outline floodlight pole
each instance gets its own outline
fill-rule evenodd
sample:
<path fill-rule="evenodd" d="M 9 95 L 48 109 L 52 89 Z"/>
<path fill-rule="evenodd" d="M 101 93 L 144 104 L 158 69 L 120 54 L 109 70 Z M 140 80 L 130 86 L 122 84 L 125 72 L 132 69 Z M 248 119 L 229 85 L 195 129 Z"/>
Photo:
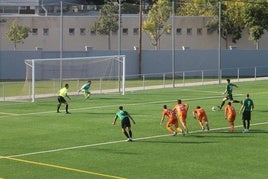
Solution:
<path fill-rule="evenodd" d="M 141 68 L 142 54 L 142 0 L 140 0 L 139 5 L 139 50 L 138 48 L 139 52 L 139 59 L 138 63 L 139 65 L 138 67 L 139 71 L 140 76 L 142 72 L 141 70 L 143 69 L 141 69 L 142 67 Z"/>
<path fill-rule="evenodd" d="M 172 2 L 172 85 L 174 89 L 175 85 L 175 38 L 174 40 L 175 36 L 175 25 L 174 21 L 176 20 L 174 20 L 175 16 L 174 18 L 175 14 L 175 9 L 174 11 L 175 7 L 174 0 Z"/>
<path fill-rule="evenodd" d="M 121 53 L 121 0 L 118 0 L 118 55 L 120 59 L 121 57 L 120 58 Z M 120 94 L 121 91 L 121 85 L 120 81 L 121 67 L 119 62 L 118 67 L 118 88 Z"/>
<path fill-rule="evenodd" d="M 119 1 L 118 4 L 119 8 L 118 6 L 118 55 L 121 55 L 121 0 L 117 0 Z"/>
<path fill-rule="evenodd" d="M 218 34 L 218 81 L 220 85 L 221 83 L 222 78 L 221 65 L 221 4 L 222 4 L 221 0 L 219 0 L 219 8 L 218 17 L 219 15 L 218 19 L 219 17 L 218 22 L 219 20 L 218 31 L 219 31 Z"/>
<path fill-rule="evenodd" d="M 63 57 L 63 4 L 61 0 L 60 4 L 61 8 L 60 15 L 60 58 L 62 59 Z M 60 62 L 60 87 L 62 87 L 62 61 L 61 59 Z"/>

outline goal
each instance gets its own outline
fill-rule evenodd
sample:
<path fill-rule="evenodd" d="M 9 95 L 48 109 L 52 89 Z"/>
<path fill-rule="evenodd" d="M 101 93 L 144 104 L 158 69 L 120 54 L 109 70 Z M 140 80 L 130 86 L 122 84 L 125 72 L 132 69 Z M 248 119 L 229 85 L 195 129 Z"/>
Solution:
<path fill-rule="evenodd" d="M 96 93 L 117 92 L 123 95 L 125 94 L 125 55 L 116 55 L 112 56 L 105 56 L 85 57 L 63 58 L 32 59 L 25 59 L 26 71 L 26 76 L 25 80 L 24 89 L 30 91 L 30 97 L 32 102 L 34 102 L 36 98 L 48 97 L 55 96 L 58 90 L 66 83 L 70 84 L 69 94 L 76 94 L 81 85 L 88 80 L 92 80 L 93 81 L 91 90 L 94 90 Z"/>

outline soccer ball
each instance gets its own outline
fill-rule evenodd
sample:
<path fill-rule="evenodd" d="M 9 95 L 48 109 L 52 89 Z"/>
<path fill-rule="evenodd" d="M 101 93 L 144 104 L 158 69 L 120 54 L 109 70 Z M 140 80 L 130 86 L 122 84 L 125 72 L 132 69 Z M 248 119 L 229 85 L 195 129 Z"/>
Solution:
<path fill-rule="evenodd" d="M 217 110 L 217 107 L 215 106 L 213 106 L 212 109 L 213 112 Z"/>

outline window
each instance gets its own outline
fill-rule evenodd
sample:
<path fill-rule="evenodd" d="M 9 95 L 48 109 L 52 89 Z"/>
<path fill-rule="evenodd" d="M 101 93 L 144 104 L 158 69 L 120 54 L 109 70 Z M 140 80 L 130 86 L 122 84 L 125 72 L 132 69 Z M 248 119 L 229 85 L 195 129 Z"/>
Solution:
<path fill-rule="evenodd" d="M 128 29 L 127 28 L 123 28 L 123 35 L 128 35 Z"/>
<path fill-rule="evenodd" d="M 134 28 L 133 31 L 133 35 L 138 35 L 139 33 L 139 28 Z"/>
<path fill-rule="evenodd" d="M 48 36 L 49 34 L 49 29 L 48 28 L 44 28 L 43 30 L 43 34 L 44 36 Z"/>
<path fill-rule="evenodd" d="M 90 34 L 92 35 L 96 35 L 96 31 L 92 29 L 90 29 Z"/>
<path fill-rule="evenodd" d="M 73 28 L 69 28 L 69 35 L 73 35 L 71 36 L 75 35 L 75 29 Z"/>
<path fill-rule="evenodd" d="M 182 29 L 181 28 L 177 28 L 176 31 L 177 36 L 178 35 L 182 35 Z"/>
<path fill-rule="evenodd" d="M 197 28 L 197 35 L 202 35 L 203 31 L 203 29 L 201 28 Z"/>
<path fill-rule="evenodd" d="M 192 28 L 187 28 L 187 35 L 192 35 Z"/>
<path fill-rule="evenodd" d="M 33 36 L 34 35 L 38 35 L 38 29 L 37 28 L 33 28 L 32 31 Z"/>
<path fill-rule="evenodd" d="M 84 28 L 80 28 L 80 35 L 86 35 L 86 29 Z"/>

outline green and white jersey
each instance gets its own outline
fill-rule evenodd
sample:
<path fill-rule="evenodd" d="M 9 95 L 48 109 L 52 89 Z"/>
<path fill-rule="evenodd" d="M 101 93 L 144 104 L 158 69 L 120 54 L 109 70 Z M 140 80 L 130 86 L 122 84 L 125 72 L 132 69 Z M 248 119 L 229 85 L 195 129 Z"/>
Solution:
<path fill-rule="evenodd" d="M 117 115 L 119 119 L 122 120 L 126 117 L 128 117 L 128 115 L 129 115 L 127 111 L 121 110 L 117 112 L 116 115 L 116 117 Z"/>
<path fill-rule="evenodd" d="M 243 101 L 242 103 L 244 107 L 244 111 L 251 111 L 254 107 L 254 105 L 253 100 L 252 100 L 248 98 L 244 100 Z"/>
<path fill-rule="evenodd" d="M 234 86 L 237 86 L 231 83 L 229 83 L 226 87 L 226 89 L 227 93 L 226 91 L 227 95 L 232 95 L 232 91 Z"/>
<path fill-rule="evenodd" d="M 85 83 L 81 88 L 81 90 L 84 90 L 85 92 L 89 92 L 90 88 L 91 83 L 90 85 L 90 83 Z"/>

